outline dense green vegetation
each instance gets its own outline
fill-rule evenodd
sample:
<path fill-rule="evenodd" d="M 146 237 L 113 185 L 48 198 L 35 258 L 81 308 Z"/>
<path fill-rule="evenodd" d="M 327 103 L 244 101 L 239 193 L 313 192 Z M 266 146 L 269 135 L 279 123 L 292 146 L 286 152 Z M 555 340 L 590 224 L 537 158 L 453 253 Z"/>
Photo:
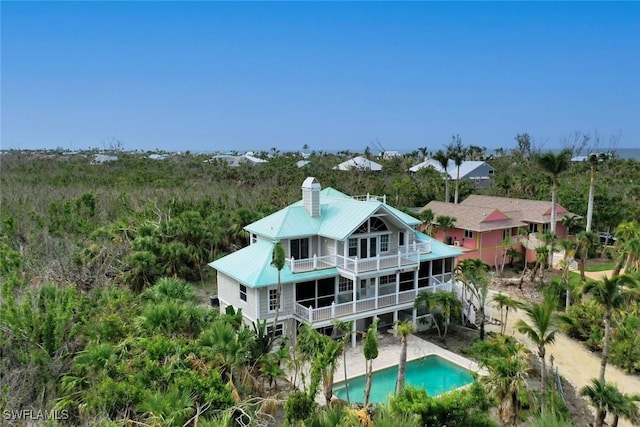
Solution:
<path fill-rule="evenodd" d="M 402 209 L 423 205 L 433 199 L 444 200 L 445 183 L 433 169 L 410 175 L 406 170 L 423 159 L 416 153 L 384 161 L 385 172 L 337 171 L 331 169 L 350 154 L 312 153 L 308 167 L 297 169 L 298 154 L 274 152 L 267 165 L 231 167 L 217 163 L 206 163 L 203 155 L 173 155 L 165 160 L 150 160 L 140 153 L 118 153 L 119 161 L 98 165 L 91 164 L 92 154 L 13 152 L 1 156 L 0 255 L 0 410 L 28 408 L 65 411 L 67 424 L 113 425 L 114 421 L 132 420 L 147 425 L 180 425 L 197 420 L 199 425 L 233 425 L 234 419 L 265 425 L 278 417 L 292 424 L 327 425 L 332 411 L 316 408 L 315 398 L 321 382 L 325 396 L 329 396 L 333 373 L 327 370 L 342 354 L 342 346 L 310 334 L 294 357 L 276 342 L 263 323 L 240 328 L 238 313 L 218 314 L 202 304 L 192 290 L 213 290 L 215 279 L 207 263 L 249 243 L 242 227 L 300 198 L 300 186 L 306 175 L 316 176 L 324 188 L 330 186 L 349 194 L 387 194 L 387 202 Z M 372 412 L 375 425 L 442 425 L 493 425 L 481 415 L 491 402 L 499 406 L 510 395 L 519 406 L 529 406 L 527 398 L 476 385 L 454 397 L 429 398 L 412 389 L 403 390 L 390 402 Z M 640 221 L 640 162 L 614 159 L 599 163 L 595 187 L 594 230 L 614 230 L 622 223 Z M 521 144 L 512 153 L 488 160 L 496 170 L 495 183 L 483 193 L 527 198 L 550 199 L 552 181 L 542 171 L 534 153 Z M 637 302 L 626 301 L 611 311 L 610 361 L 633 372 L 640 369 L 637 338 L 640 324 Z M 597 350 L 602 348 L 604 308 L 594 299 L 578 298 L 567 314 L 575 319 L 569 332 Z M 590 164 L 575 164 L 558 176 L 558 203 L 583 217 L 587 211 Z M 306 362 L 311 384 L 286 398 L 283 368 L 299 371 Z M 629 269 L 639 260 L 634 235 L 628 233 L 611 255 Z M 336 408 L 333 419 L 369 419 L 372 414 Z M 456 190 L 461 200 L 476 190 L 471 182 L 462 182 Z M 483 150 L 469 150 L 466 158 L 480 158 Z M 507 366 L 496 370 L 521 369 Z"/>

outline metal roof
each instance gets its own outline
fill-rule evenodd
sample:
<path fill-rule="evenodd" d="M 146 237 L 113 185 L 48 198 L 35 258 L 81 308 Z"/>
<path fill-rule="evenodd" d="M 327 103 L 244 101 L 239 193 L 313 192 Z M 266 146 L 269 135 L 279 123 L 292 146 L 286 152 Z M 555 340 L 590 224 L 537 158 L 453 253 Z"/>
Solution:
<path fill-rule="evenodd" d="M 273 250 L 275 242 L 261 240 L 237 251 L 223 257 L 209 264 L 213 268 L 238 281 L 250 287 L 255 288 L 273 286 L 277 284 L 277 269 L 271 265 Z M 292 283 L 337 276 L 339 274 L 337 268 L 331 268 L 300 273 L 293 274 L 286 264 L 281 273 L 281 284 Z"/>
<path fill-rule="evenodd" d="M 345 239 L 374 213 L 386 213 L 396 223 L 410 228 L 421 223 L 421 221 L 377 200 L 356 200 L 332 188 L 328 188 L 320 191 L 320 217 L 311 217 L 304 207 L 301 200 L 245 227 L 249 232 L 274 241 L 290 238 L 315 235 L 340 240 Z"/>

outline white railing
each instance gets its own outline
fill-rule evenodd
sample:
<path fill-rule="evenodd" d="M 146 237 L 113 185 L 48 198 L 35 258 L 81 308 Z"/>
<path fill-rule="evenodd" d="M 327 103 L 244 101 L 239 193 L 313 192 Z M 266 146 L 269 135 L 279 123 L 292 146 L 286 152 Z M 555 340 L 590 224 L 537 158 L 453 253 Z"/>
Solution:
<path fill-rule="evenodd" d="M 314 254 L 311 258 L 299 259 L 289 258 L 285 260 L 286 264 L 293 273 L 307 272 L 322 269 L 337 267 L 357 274 L 363 272 L 378 271 L 391 268 L 400 268 L 410 266 L 418 266 L 420 259 L 420 254 L 431 253 L 431 242 L 427 241 L 415 242 L 408 244 L 409 245 L 393 248 L 396 252 L 393 254 L 383 256 L 379 254 L 373 257 L 359 259 L 358 257 L 351 258 L 340 255 L 336 255 L 318 256 Z"/>
<path fill-rule="evenodd" d="M 453 285 L 450 283 L 443 283 L 425 288 L 414 289 L 397 293 L 379 296 L 378 298 L 370 298 L 337 304 L 334 302 L 329 306 L 317 308 L 310 307 L 305 307 L 298 303 L 294 303 L 294 315 L 310 323 L 320 322 L 386 307 L 403 304 L 413 303 L 420 292 L 424 292 L 451 291 Z"/>
<path fill-rule="evenodd" d="M 375 195 L 371 195 L 368 193 L 365 195 L 356 195 L 352 196 L 352 199 L 360 201 L 368 201 L 372 200 L 375 201 L 379 201 L 385 204 L 386 204 L 386 195 L 380 196 Z"/>

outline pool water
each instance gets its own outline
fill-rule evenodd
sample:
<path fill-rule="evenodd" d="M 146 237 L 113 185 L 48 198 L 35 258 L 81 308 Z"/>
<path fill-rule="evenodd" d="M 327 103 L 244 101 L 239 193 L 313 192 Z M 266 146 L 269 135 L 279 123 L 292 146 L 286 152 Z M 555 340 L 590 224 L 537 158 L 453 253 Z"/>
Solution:
<path fill-rule="evenodd" d="M 424 388 L 429 396 L 434 396 L 473 383 L 473 377 L 469 371 L 450 362 L 436 355 L 432 355 L 408 362 L 406 368 L 405 385 L 412 385 L 418 388 Z M 373 372 L 372 387 L 369 402 L 374 403 L 385 402 L 390 394 L 394 394 L 397 377 L 397 365 L 385 369 Z M 351 401 L 364 401 L 364 391 L 366 380 L 366 375 L 348 379 L 349 395 Z M 346 400 L 345 382 L 337 384 L 334 388 L 334 395 L 341 399 Z"/>

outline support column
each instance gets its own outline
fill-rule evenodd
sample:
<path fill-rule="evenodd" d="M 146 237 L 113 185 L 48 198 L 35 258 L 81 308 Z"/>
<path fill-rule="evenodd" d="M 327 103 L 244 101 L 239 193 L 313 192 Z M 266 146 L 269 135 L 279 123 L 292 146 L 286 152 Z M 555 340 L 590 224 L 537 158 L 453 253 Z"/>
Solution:
<path fill-rule="evenodd" d="M 353 323 L 352 327 L 352 331 L 351 342 L 352 348 L 355 348 L 357 344 L 356 335 L 357 330 L 356 326 L 357 320 L 354 320 Z"/>

